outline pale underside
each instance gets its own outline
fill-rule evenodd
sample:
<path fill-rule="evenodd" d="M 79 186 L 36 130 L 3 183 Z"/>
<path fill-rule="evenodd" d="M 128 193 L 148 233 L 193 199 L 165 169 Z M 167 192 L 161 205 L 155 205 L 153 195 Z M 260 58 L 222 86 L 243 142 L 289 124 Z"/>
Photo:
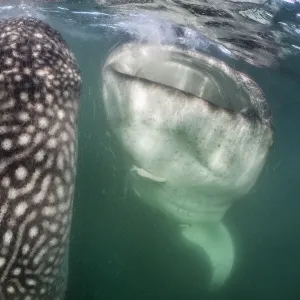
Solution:
<path fill-rule="evenodd" d="M 104 68 L 104 97 L 107 116 L 112 129 L 127 155 L 125 159 L 129 165 L 131 185 L 143 201 L 157 208 L 181 225 L 188 225 L 181 228 L 183 237 L 201 247 L 208 255 L 212 264 L 212 285 L 221 286 L 230 273 L 234 259 L 234 247 L 229 233 L 221 221 L 224 215 L 233 202 L 244 196 L 255 183 L 263 167 L 272 142 L 272 133 L 269 123 L 264 118 L 263 97 L 250 79 L 211 58 L 179 50 L 174 47 L 139 45 L 129 45 L 121 48 L 110 55 Z M 250 115 L 242 114 L 248 110 Z"/>

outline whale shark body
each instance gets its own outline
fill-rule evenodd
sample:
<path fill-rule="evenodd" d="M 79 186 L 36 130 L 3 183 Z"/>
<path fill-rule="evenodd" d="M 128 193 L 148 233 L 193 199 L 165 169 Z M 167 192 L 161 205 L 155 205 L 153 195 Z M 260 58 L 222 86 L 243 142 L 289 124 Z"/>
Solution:
<path fill-rule="evenodd" d="M 0 21 L 0 299 L 45 300 L 58 300 L 63 299 L 66 286 L 68 245 L 76 164 L 77 134 L 77 116 L 81 87 L 81 79 L 75 58 L 58 32 L 42 21 L 32 18 L 21 17 Z"/>
<path fill-rule="evenodd" d="M 130 181 L 132 187 L 144 202 L 158 209 L 178 223 L 183 239 L 206 253 L 212 265 L 212 273 L 211 288 L 221 287 L 230 274 L 234 261 L 234 243 L 222 219 L 229 207 L 248 192 L 255 183 L 264 166 L 273 141 L 270 112 L 263 94 L 256 84 L 247 76 L 232 69 L 223 62 L 197 52 L 179 49 L 175 46 L 131 43 L 123 45 L 111 52 L 103 68 L 103 98 L 109 126 L 124 151 L 124 160 L 128 166 Z"/>

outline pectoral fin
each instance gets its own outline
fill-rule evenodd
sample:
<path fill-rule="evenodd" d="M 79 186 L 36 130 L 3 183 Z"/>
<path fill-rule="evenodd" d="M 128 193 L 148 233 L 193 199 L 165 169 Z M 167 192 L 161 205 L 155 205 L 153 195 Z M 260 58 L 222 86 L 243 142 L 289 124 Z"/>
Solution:
<path fill-rule="evenodd" d="M 184 238 L 189 241 L 202 248 L 208 256 L 210 260 L 212 267 L 212 274 L 211 289 L 216 289 L 222 286 L 226 280 L 229 276 L 233 266 L 234 258 L 234 249 L 231 237 L 226 227 L 220 222 L 216 223 L 210 224 L 197 224 L 189 226 L 185 226 L 181 227 L 181 232 Z"/>
<path fill-rule="evenodd" d="M 135 166 L 134 165 L 131 169 L 131 172 L 133 172 L 139 176 L 148 180 L 159 183 L 165 183 L 167 180 L 164 178 L 156 176 L 146 170 L 142 168 L 139 168 Z"/>

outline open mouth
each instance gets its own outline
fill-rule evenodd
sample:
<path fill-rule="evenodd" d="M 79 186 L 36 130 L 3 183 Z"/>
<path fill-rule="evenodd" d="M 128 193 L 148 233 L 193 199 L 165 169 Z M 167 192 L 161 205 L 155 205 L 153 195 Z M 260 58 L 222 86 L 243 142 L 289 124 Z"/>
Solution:
<path fill-rule="evenodd" d="M 240 113 L 247 118 L 258 120 L 263 123 L 270 120 L 270 113 L 265 100 L 263 94 L 256 84 L 247 76 L 231 68 L 224 63 L 216 59 L 197 52 L 184 50 L 173 46 L 165 46 L 137 44 L 126 44 L 121 50 L 118 56 L 108 60 L 105 65 L 113 71 L 122 75 L 141 79 L 150 84 L 153 83 L 163 85 L 197 97 L 202 101 L 207 102 L 212 108 L 225 110 L 232 113 Z"/>
<path fill-rule="evenodd" d="M 121 143 L 125 152 L 134 164 L 157 176 L 171 180 L 195 180 L 209 190 L 213 186 L 212 193 L 226 192 L 241 196 L 248 191 L 255 182 L 265 163 L 268 152 L 273 142 L 273 135 L 270 116 L 266 99 L 257 84 L 248 77 L 216 59 L 197 52 L 184 50 L 175 46 L 140 44 L 125 44 L 112 52 L 107 59 L 103 69 L 103 96 L 107 117 L 112 129 Z"/>

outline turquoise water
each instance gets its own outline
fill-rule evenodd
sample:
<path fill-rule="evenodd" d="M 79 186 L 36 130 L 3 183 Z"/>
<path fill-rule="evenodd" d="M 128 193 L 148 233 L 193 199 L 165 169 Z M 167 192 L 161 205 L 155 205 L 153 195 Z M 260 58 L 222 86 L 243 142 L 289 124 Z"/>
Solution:
<path fill-rule="evenodd" d="M 299 217 L 300 207 L 299 196 L 300 192 L 299 177 L 300 162 L 299 157 L 300 106 L 299 61 L 296 55 L 279 58 L 277 66 L 257 66 L 242 59 L 229 58 L 220 51 L 199 45 L 197 49 L 218 57 L 234 68 L 251 76 L 264 92 L 273 114 L 275 142 L 265 167 L 256 185 L 244 198 L 233 205 L 226 215 L 225 222 L 233 235 L 236 248 L 236 260 L 232 274 L 222 289 L 212 293 L 208 291 L 211 270 L 205 256 L 201 257 L 194 251 L 179 242 L 176 227 L 159 212 L 143 205 L 134 193 L 126 189 L 126 170 L 122 160 L 122 154 L 114 138 L 109 132 L 102 100 L 101 79 L 101 69 L 109 52 L 116 44 L 133 39 L 132 30 L 116 27 L 108 16 L 115 10 L 105 12 L 104 16 L 82 12 L 104 13 L 90 5 L 64 5 L 65 10 L 51 7 L 30 12 L 47 20 L 62 33 L 77 57 L 83 79 L 79 131 L 78 168 L 70 249 L 69 282 L 66 299 L 100 299 L 124 300 L 135 299 L 191 300 L 206 299 L 281 300 L 300 299 L 299 279 L 300 224 Z M 294 30 L 292 34 L 284 36 L 285 50 L 300 42 Z M 269 61 L 271 55 L 267 53 L 260 61 Z M 134 38 L 138 40 L 143 34 L 134 32 Z M 76 16 L 69 11 L 82 11 Z M 184 42 L 188 45 L 188 37 Z M 132 18 L 131 25 L 136 21 Z"/>

